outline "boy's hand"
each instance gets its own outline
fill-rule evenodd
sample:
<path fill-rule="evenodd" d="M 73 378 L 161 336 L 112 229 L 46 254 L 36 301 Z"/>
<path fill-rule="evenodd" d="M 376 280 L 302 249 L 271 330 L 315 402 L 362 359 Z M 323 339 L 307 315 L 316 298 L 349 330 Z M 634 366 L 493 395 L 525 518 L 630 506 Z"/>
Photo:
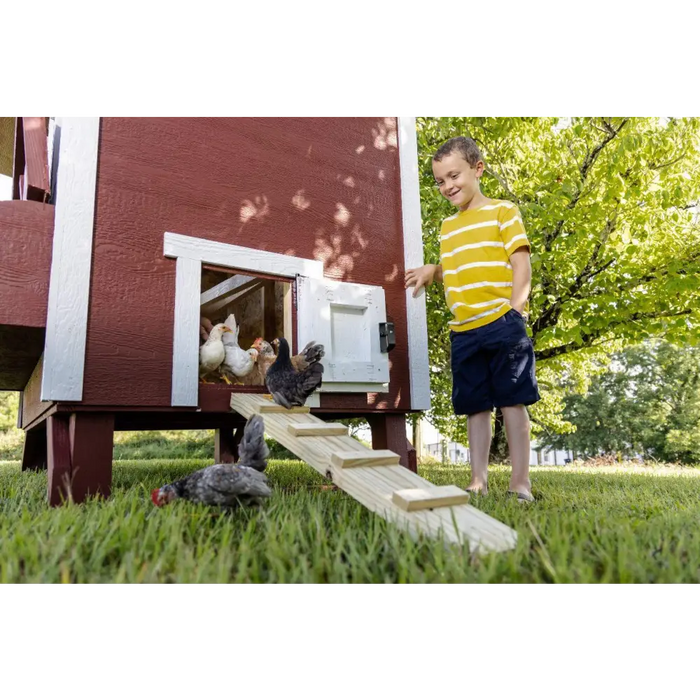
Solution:
<path fill-rule="evenodd" d="M 418 268 L 407 270 L 405 276 L 405 289 L 414 286 L 413 299 L 417 296 L 422 288 L 428 286 L 434 282 L 438 265 L 429 264 Z"/>

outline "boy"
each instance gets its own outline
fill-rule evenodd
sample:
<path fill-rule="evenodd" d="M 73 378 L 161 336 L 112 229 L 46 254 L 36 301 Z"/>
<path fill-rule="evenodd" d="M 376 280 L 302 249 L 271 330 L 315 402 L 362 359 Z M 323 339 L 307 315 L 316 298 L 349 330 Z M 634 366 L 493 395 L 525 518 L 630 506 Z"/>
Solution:
<path fill-rule="evenodd" d="M 446 141 L 433 156 L 433 174 L 442 195 L 458 208 L 458 212 L 443 221 L 441 229 L 440 263 L 406 271 L 405 287 L 415 287 L 413 298 L 421 288 L 436 281 L 444 283 L 446 300 L 454 317 L 450 324 L 453 389 L 452 401 L 456 415 L 467 415 L 472 474 L 469 491 L 486 495 L 488 459 L 491 440 L 491 414 L 494 407 L 500 408 L 503 414 L 512 466 L 509 492 L 522 501 L 533 501 L 529 477 L 530 425 L 526 406 L 539 400 L 532 343 L 526 333 L 526 311 L 531 282 L 530 249 L 518 208 L 509 201 L 489 199 L 481 193 L 479 183 L 485 167 L 480 152 L 473 139 L 458 137 Z"/>

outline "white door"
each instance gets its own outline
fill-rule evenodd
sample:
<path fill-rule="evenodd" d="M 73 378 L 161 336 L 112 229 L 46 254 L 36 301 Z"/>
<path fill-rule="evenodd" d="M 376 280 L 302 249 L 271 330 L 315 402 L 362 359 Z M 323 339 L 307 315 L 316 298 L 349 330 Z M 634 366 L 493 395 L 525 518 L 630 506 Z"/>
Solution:
<path fill-rule="evenodd" d="M 297 340 L 299 349 L 312 340 L 325 346 L 324 369 L 324 384 L 332 384 L 335 391 L 368 391 L 367 384 L 379 385 L 389 383 L 388 355 L 380 351 L 380 323 L 386 322 L 385 291 L 380 287 L 297 276 Z M 347 387 L 340 387 L 335 383 L 345 383 Z"/>

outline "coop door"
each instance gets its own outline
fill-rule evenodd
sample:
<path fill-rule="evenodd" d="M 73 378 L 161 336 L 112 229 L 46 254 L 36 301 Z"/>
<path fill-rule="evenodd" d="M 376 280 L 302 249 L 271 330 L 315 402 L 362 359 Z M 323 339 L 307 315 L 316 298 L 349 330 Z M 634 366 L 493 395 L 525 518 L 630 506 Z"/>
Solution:
<path fill-rule="evenodd" d="M 389 379 L 388 355 L 380 351 L 379 323 L 386 322 L 385 294 L 381 287 L 330 281 L 299 276 L 297 287 L 297 309 L 298 331 L 297 338 L 299 350 L 312 340 L 325 345 L 324 370 L 323 382 L 368 383 L 387 383 Z"/>

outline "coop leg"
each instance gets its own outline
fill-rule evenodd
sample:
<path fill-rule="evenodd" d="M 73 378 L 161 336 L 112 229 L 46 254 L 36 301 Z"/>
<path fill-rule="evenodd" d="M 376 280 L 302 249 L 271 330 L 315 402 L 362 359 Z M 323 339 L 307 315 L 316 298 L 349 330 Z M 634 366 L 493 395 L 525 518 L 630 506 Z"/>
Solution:
<path fill-rule="evenodd" d="M 22 459 L 22 471 L 39 471 L 47 468 L 47 430 L 46 421 L 36 428 L 25 432 L 25 438 Z"/>
<path fill-rule="evenodd" d="M 418 471 L 417 464 L 417 452 L 415 448 L 412 444 L 407 437 L 406 441 L 407 445 L 408 467 L 409 470 L 415 473 Z"/>
<path fill-rule="evenodd" d="M 99 495 L 108 498 L 111 490 L 114 418 L 113 414 L 100 414 L 76 413 L 68 415 L 55 414 L 49 417 L 47 424 L 48 462 L 48 499 L 51 506 L 59 505 L 68 500 L 82 502 L 90 495 Z"/>
<path fill-rule="evenodd" d="M 69 415 L 55 414 L 47 418 L 47 457 L 48 479 L 48 500 L 50 505 L 54 506 L 59 505 L 68 499 L 70 484 L 70 465 L 71 461 L 70 448 Z"/>
<path fill-rule="evenodd" d="M 217 464 L 236 463 L 239 458 L 239 454 L 238 447 L 243 435 L 243 427 L 239 427 L 235 429 L 231 428 L 220 428 L 215 431 L 215 454 L 214 459 Z"/>
<path fill-rule="evenodd" d="M 408 444 L 406 433 L 406 419 L 405 414 L 370 414 L 368 419 L 372 432 L 372 449 L 388 449 L 399 455 L 401 465 L 415 471 L 416 467 L 409 459 Z"/>

